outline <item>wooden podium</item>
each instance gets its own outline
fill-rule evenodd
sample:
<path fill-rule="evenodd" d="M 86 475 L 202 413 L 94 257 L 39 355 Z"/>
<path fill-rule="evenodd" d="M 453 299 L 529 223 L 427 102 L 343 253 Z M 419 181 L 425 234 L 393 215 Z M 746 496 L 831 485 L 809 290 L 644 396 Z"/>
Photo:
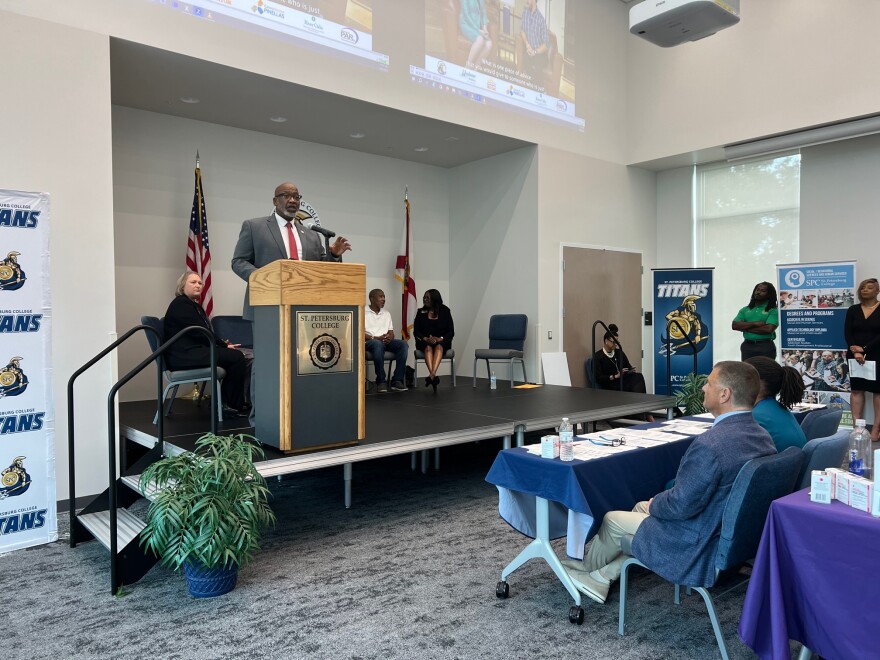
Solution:
<path fill-rule="evenodd" d="M 256 417 L 255 434 L 259 441 L 290 453 L 356 444 L 365 437 L 363 353 L 365 288 L 365 265 L 336 262 L 279 260 L 255 271 L 249 278 L 250 303 L 254 306 L 254 388 Z"/>

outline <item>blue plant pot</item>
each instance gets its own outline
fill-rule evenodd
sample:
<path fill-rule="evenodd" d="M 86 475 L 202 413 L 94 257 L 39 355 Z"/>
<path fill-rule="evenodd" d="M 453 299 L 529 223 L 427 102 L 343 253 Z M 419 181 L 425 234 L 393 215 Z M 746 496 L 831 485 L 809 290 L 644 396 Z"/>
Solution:
<path fill-rule="evenodd" d="M 219 596 L 227 593 L 236 587 L 238 572 L 238 566 L 233 564 L 227 567 L 209 568 L 200 563 L 194 562 L 184 562 L 184 570 L 189 591 L 192 596 L 198 598 L 205 598 Z"/>

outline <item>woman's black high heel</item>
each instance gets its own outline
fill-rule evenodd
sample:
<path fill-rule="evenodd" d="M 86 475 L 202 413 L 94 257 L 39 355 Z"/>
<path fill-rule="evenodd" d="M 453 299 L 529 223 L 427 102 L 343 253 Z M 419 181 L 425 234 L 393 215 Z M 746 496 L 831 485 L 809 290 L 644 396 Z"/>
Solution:
<path fill-rule="evenodd" d="M 425 387 L 427 387 L 431 385 L 432 383 L 432 379 L 430 376 L 425 378 Z"/>
<path fill-rule="evenodd" d="M 431 385 L 435 394 L 436 394 L 437 390 L 437 387 L 439 383 L 439 377 L 434 377 L 431 381 Z"/>

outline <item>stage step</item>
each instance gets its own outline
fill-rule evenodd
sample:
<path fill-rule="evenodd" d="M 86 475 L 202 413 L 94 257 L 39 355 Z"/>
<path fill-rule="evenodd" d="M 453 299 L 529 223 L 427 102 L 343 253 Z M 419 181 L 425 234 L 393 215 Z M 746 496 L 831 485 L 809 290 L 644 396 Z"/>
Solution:
<path fill-rule="evenodd" d="M 158 490 L 155 485 L 155 482 L 150 482 L 143 493 L 140 489 L 140 474 L 136 475 L 129 475 L 121 478 L 121 482 L 150 501 L 154 500 Z"/>
<path fill-rule="evenodd" d="M 136 537 L 147 524 L 126 509 L 117 509 L 117 549 L 121 551 Z M 110 511 L 100 511 L 98 512 L 78 515 L 77 519 L 105 548 L 110 549 Z"/>

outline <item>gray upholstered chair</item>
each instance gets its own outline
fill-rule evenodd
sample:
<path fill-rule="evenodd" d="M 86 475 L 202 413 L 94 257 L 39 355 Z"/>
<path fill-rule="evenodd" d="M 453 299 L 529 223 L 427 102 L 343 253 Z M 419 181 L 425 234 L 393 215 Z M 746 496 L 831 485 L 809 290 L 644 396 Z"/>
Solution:
<path fill-rule="evenodd" d="M 185 384 L 209 383 L 211 379 L 211 367 L 173 371 L 169 369 L 164 359 L 164 355 L 160 355 L 157 359 L 166 383 L 159 406 L 164 407 L 169 391 L 171 392 L 170 400 L 167 407 L 164 411 L 164 416 L 170 415 L 179 386 Z M 146 335 L 152 352 L 156 351 L 166 340 L 164 336 L 164 325 L 162 319 L 150 316 L 141 316 L 141 323 L 154 329 L 156 333 L 147 332 Z M 217 374 L 218 381 L 213 390 L 218 399 L 218 421 L 223 421 L 220 383 L 226 375 L 224 369 L 217 367 Z M 199 399 L 200 404 L 205 392 L 204 385 L 200 390 Z M 158 409 L 152 423 L 158 423 Z"/>
<path fill-rule="evenodd" d="M 742 467 L 733 485 L 723 514 L 720 538 L 715 557 L 715 581 L 723 571 L 736 568 L 756 556 L 766 518 L 772 501 L 793 492 L 803 459 L 803 451 L 796 447 L 790 447 L 781 453 L 753 459 Z M 728 660 L 728 654 L 711 595 L 706 587 L 691 585 L 684 585 L 698 592 L 705 602 L 722 658 Z M 619 616 L 619 634 L 624 636 L 629 567 L 635 565 L 652 570 L 636 558 L 632 557 L 624 562 L 621 574 Z M 625 554 L 631 555 L 632 535 L 623 538 L 622 547 Z M 680 585 L 675 584 L 675 603 L 680 604 Z"/>
<path fill-rule="evenodd" d="M 837 432 L 842 416 L 842 410 L 835 408 L 827 408 L 825 409 L 815 410 L 807 414 L 801 423 L 802 428 L 808 441 L 817 438 L 830 436 Z"/>
<path fill-rule="evenodd" d="M 798 489 L 809 487 L 811 483 L 811 474 L 813 470 L 823 470 L 829 467 L 841 467 L 848 449 L 850 429 L 843 429 L 832 435 L 810 440 L 803 446 L 804 460 L 798 480 Z"/>
<path fill-rule="evenodd" d="M 523 382 L 527 381 L 524 359 L 524 344 L 527 332 L 528 317 L 522 314 L 491 315 L 489 327 L 489 349 L 476 349 L 473 368 L 473 386 L 476 387 L 477 369 L 477 360 L 485 360 L 487 369 L 487 377 L 491 375 L 490 362 L 495 361 L 507 361 L 509 366 L 509 377 L 511 388 L 514 384 L 514 363 L 520 363 L 523 373 Z"/>
<path fill-rule="evenodd" d="M 455 356 L 455 349 L 450 348 L 445 354 L 441 360 L 449 360 L 453 387 L 456 387 L 456 381 L 455 364 L 454 360 Z M 418 372 L 419 364 L 423 362 L 425 355 L 423 351 L 416 349 L 414 352 L 415 361 L 414 372 L 414 379 L 417 386 L 419 381 Z"/>

